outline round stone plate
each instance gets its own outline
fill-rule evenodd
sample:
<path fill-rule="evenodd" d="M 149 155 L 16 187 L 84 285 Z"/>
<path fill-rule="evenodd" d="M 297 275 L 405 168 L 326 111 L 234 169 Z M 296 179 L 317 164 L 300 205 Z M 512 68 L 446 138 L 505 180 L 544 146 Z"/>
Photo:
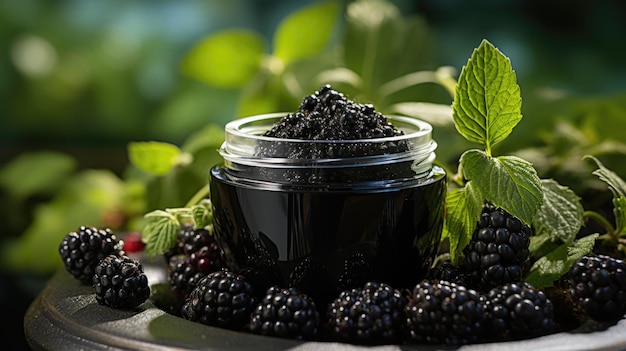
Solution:
<path fill-rule="evenodd" d="M 622 319 L 616 325 L 608 326 L 602 330 L 586 331 L 582 328 L 569 332 L 564 332 L 521 341 L 468 345 L 457 348 L 433 345 L 390 345 L 374 347 L 364 347 L 341 343 L 321 342 L 307 342 L 269 337 L 211 327 L 175 316 L 156 306 L 152 298 L 133 310 L 119 310 L 100 305 L 96 302 L 92 287 L 81 283 L 63 269 L 53 275 L 44 289 L 27 310 L 24 321 L 25 335 L 32 350 L 109 350 L 114 349 L 137 350 L 165 350 L 169 351 L 192 350 L 337 350 L 481 350 L 531 351 L 554 350 L 572 351 L 577 350 L 626 350 L 626 320 Z M 144 266 L 150 282 L 163 282 L 166 277 L 163 267 Z"/>

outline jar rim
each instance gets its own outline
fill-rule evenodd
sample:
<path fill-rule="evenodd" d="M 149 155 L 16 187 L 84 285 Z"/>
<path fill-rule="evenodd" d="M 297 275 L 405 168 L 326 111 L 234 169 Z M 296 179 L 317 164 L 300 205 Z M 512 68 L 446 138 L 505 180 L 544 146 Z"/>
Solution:
<path fill-rule="evenodd" d="M 290 175 L 297 174 L 298 182 L 307 182 L 343 179 L 347 182 L 353 183 L 357 173 L 359 179 L 368 179 L 364 182 L 375 180 L 404 179 L 421 179 L 430 173 L 435 157 L 436 143 L 432 138 L 432 126 L 428 123 L 412 117 L 390 115 L 384 117 L 397 129 L 404 133 L 396 136 L 353 140 L 324 140 L 292 139 L 264 136 L 265 132 L 273 127 L 287 113 L 272 113 L 241 118 L 227 123 L 225 140 L 218 151 L 224 160 L 224 164 L 228 172 L 250 179 L 268 180 L 287 183 L 294 181 Z M 268 147 L 272 147 L 270 153 L 258 152 Z"/>
<path fill-rule="evenodd" d="M 230 141 L 233 138 L 245 138 L 259 141 L 291 143 L 298 144 L 298 143 L 317 144 L 323 145 L 328 144 L 350 144 L 367 142 L 368 143 L 385 143 L 426 137 L 430 140 L 433 128 L 431 124 L 422 120 L 416 118 L 397 115 L 385 115 L 385 117 L 392 122 L 398 122 L 415 127 L 417 129 L 409 133 L 402 135 L 387 137 L 360 139 L 332 140 L 327 140 L 297 139 L 272 137 L 261 135 L 268 129 L 263 127 L 271 127 L 271 125 L 260 126 L 255 124 L 257 123 L 273 119 L 277 121 L 288 114 L 288 112 L 278 112 L 251 116 L 239 118 L 231 121 L 225 125 L 226 141 Z"/>

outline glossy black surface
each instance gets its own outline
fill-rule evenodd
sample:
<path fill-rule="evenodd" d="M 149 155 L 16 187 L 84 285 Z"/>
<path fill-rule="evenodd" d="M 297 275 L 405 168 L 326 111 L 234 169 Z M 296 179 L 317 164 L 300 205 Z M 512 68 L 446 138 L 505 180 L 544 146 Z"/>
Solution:
<path fill-rule="evenodd" d="M 307 260 L 322 264 L 327 271 L 327 281 L 316 281 L 319 287 L 335 286 L 343 270 L 345 260 L 356 253 L 364 254 L 373 266 L 373 278 L 400 288 L 409 288 L 425 275 L 437 251 L 443 224 L 443 207 L 446 189 L 445 174 L 441 171 L 426 179 L 408 183 L 404 186 L 372 188 L 365 190 L 336 190 L 325 188 L 297 188 L 250 186 L 231 177 L 221 167 L 214 167 L 211 171 L 211 200 L 214 207 L 214 220 L 216 236 L 229 259 L 229 265 L 234 269 L 245 269 L 251 266 L 262 266 L 275 272 L 282 278 L 283 284 L 288 285 L 294 269 Z"/>

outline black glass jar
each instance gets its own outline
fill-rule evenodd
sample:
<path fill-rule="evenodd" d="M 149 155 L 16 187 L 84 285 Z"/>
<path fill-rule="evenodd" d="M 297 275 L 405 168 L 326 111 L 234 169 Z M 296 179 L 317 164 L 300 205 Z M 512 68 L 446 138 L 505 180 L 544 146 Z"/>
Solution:
<path fill-rule="evenodd" d="M 234 120 L 226 125 L 225 141 L 220 150 L 225 164 L 214 166 L 210 171 L 210 196 L 214 211 L 215 233 L 232 269 L 254 275 L 268 284 L 298 287 L 316 298 L 328 300 L 343 289 L 359 286 L 367 280 L 379 280 L 399 289 L 413 287 L 427 272 L 437 252 L 442 230 L 446 182 L 445 172 L 433 164 L 437 144 L 432 138 L 432 126 L 414 118 L 388 115 L 387 120 L 405 135 L 374 139 L 336 141 L 281 139 L 262 135 L 285 114 L 269 114 Z M 305 158 L 292 158 L 293 150 L 307 150 Z M 315 154 L 327 155 L 323 158 L 314 158 Z"/>

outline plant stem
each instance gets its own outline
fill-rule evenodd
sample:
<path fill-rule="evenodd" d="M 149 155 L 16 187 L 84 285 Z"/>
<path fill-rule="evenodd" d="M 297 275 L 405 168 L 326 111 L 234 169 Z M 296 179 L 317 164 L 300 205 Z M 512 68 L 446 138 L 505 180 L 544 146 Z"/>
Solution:
<path fill-rule="evenodd" d="M 209 184 L 206 184 L 189 200 L 185 206 L 187 208 L 192 206 L 198 203 L 210 193 L 210 189 Z"/>
<path fill-rule="evenodd" d="M 384 97 L 386 97 L 396 92 L 406 88 L 420 84 L 427 83 L 436 83 L 438 82 L 436 78 L 435 73 L 431 71 L 419 71 L 404 75 L 398 78 L 392 80 L 380 86 L 379 90 L 379 94 Z"/>
<path fill-rule="evenodd" d="M 615 230 L 613 226 L 605 217 L 598 213 L 594 211 L 585 211 L 583 214 L 583 218 L 587 218 L 592 219 L 602 226 L 610 236 L 612 240 L 615 240 Z"/>

